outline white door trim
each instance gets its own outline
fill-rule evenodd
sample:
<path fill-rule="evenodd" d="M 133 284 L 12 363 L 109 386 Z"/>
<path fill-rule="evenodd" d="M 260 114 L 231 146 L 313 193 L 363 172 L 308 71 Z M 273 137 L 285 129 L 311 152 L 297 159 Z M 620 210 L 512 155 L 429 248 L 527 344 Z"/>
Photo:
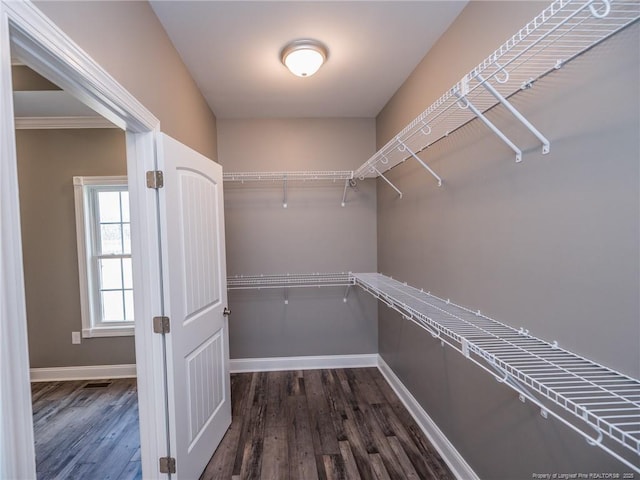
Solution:
<path fill-rule="evenodd" d="M 0 478 L 35 478 L 34 447 L 31 396 L 29 382 L 29 364 L 27 344 L 26 311 L 24 300 L 23 275 L 20 227 L 19 212 L 16 157 L 11 82 L 9 39 L 9 24 L 6 12 L 1 7 L 0 12 Z"/>
<path fill-rule="evenodd" d="M 164 396 L 162 337 L 151 332 L 150 319 L 161 312 L 160 255 L 158 234 L 156 192 L 145 188 L 145 171 L 155 169 L 155 137 L 160 127 L 159 120 L 29 1 L 0 0 L 0 313 L 0 453 L 0 478 L 35 478 L 35 465 L 24 290 L 11 78 L 11 53 L 18 56 L 24 63 L 52 80 L 69 93 L 79 98 L 110 121 L 127 131 L 127 154 L 132 226 L 133 271 L 136 290 L 135 314 L 136 322 L 135 335 L 143 478 L 164 478 L 159 472 L 158 458 L 165 455 L 167 443 Z"/>

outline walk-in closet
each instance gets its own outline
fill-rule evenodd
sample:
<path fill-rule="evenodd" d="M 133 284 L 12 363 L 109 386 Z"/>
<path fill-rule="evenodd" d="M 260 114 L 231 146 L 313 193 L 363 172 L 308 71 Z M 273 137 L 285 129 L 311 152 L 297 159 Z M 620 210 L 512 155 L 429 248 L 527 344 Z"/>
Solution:
<path fill-rule="evenodd" d="M 278 1 L 18 2 L 0 0 L 1 115 L 0 248 L 0 478 L 34 478 L 37 451 L 56 452 L 55 445 L 40 446 L 31 433 L 46 431 L 46 405 L 72 418 L 59 391 L 108 406 L 126 384 L 127 420 L 139 415 L 139 446 L 135 424 L 111 425 L 97 408 L 77 414 L 130 433 L 126 445 L 99 433 L 101 451 L 127 453 L 126 478 L 311 480 L 350 479 L 632 479 L 640 477 L 640 0 L 475 1 Z M 23 265 L 19 199 L 14 127 L 40 123 L 13 114 L 10 63 L 42 76 L 125 132 L 129 234 L 127 293 L 132 295 L 134 319 L 128 318 L 125 360 L 117 360 L 100 336 L 119 335 L 114 329 L 87 336 L 78 318 L 50 329 L 51 364 L 30 366 L 26 320 L 30 286 Z M 73 471 L 109 477 L 96 453 L 89 460 L 69 449 L 69 459 L 57 454 L 44 462 L 50 477 Z M 77 352 L 96 352 L 99 344 L 107 357 L 100 365 L 84 365 Z M 113 384 L 108 397 L 86 387 Z"/>
<path fill-rule="evenodd" d="M 235 315 L 230 330 L 232 357 L 240 368 L 251 368 L 251 358 L 271 369 L 306 355 L 343 355 L 348 362 L 368 364 L 370 353 L 379 354 L 378 366 L 437 427 L 480 478 L 523 478 L 538 474 L 637 473 L 640 452 L 638 262 L 638 46 L 637 4 L 622 2 L 555 3 L 532 15 L 521 30 L 499 32 L 503 19 L 525 10 L 523 3 L 470 3 L 375 119 L 377 151 L 368 155 L 367 122 L 350 119 L 219 120 L 219 152 L 224 168 L 230 302 Z M 450 68 L 472 58 L 479 42 L 489 55 L 467 72 L 448 75 Z M 470 473 L 458 466 L 457 474 L 463 479 Z M 490 43 L 490 35 L 507 41 Z"/>

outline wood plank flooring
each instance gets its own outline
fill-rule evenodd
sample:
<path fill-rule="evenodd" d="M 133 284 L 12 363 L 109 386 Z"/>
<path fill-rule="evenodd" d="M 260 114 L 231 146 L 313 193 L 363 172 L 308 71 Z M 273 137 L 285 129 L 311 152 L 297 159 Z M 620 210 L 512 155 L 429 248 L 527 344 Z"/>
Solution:
<path fill-rule="evenodd" d="M 233 423 L 202 475 L 200 480 L 363 480 L 450 479 L 454 477 L 376 368 L 251 373 L 231 375 Z M 141 478 L 136 379 L 120 379 L 103 388 L 84 388 L 88 381 L 33 383 L 32 390 L 38 479 L 120 479 L 125 480 Z"/>
<path fill-rule="evenodd" d="M 32 383 L 32 392 L 37 476 L 38 480 L 59 479 L 108 479 L 129 480 L 141 478 L 140 447 L 136 379 L 119 379 L 114 380 Z M 90 387 L 103 382 L 109 382 L 107 387 Z"/>
<path fill-rule="evenodd" d="M 202 475 L 200 480 L 311 480 L 454 479 L 453 475 L 376 368 L 317 370 L 236 374 L 231 375 L 233 421 L 229 430 Z"/>

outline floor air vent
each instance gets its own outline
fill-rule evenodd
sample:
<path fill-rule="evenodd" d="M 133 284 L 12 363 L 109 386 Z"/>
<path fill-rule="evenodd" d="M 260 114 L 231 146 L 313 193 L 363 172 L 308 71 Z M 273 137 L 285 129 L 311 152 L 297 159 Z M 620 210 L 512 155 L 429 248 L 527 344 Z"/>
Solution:
<path fill-rule="evenodd" d="M 90 382 L 86 384 L 81 388 L 87 389 L 104 388 L 105 388 L 111 385 L 112 382 Z"/>

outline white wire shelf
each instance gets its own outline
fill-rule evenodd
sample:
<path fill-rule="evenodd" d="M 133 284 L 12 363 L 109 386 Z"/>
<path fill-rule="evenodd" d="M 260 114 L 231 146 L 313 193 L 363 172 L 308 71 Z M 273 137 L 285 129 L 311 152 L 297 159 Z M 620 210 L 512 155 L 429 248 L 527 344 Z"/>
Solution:
<path fill-rule="evenodd" d="M 229 290 L 340 286 L 347 287 L 344 298 L 345 303 L 350 287 L 356 285 L 399 313 L 402 317 L 415 323 L 427 331 L 435 338 L 455 349 L 503 383 L 518 392 L 522 402 L 527 399 L 540 407 L 543 417 L 551 415 L 584 437 L 589 444 L 598 446 L 636 472 L 640 474 L 640 381 L 580 356 L 530 335 L 528 330 L 514 328 L 471 310 L 378 273 L 343 273 L 328 273 L 234 276 L 227 279 Z"/>
<path fill-rule="evenodd" d="M 288 204 L 288 182 L 325 181 L 344 181 L 343 193 L 341 204 L 342 207 L 346 207 L 348 187 L 355 187 L 354 175 L 354 171 L 282 171 L 280 172 L 231 172 L 223 173 L 223 182 L 238 182 L 243 184 L 246 182 L 281 182 L 283 190 L 283 208 L 287 208 Z"/>
<path fill-rule="evenodd" d="M 320 287 L 333 286 L 345 286 L 354 285 L 355 280 L 352 274 L 343 272 L 344 273 L 322 273 L 300 274 L 266 275 L 253 275 L 228 277 L 227 282 L 228 290 L 253 289 L 286 288 Z"/>
<path fill-rule="evenodd" d="M 412 157 L 432 174 L 441 186 L 443 180 L 416 155 L 475 118 L 479 118 L 515 152 L 517 162 L 521 160 L 522 151 L 503 134 L 484 116 L 484 112 L 501 102 L 542 144 L 544 154 L 550 149 L 548 140 L 509 103 L 508 97 L 522 89 L 530 88 L 536 80 L 559 68 L 582 53 L 640 18 L 640 2 L 636 0 L 559 0 L 554 2 L 457 83 L 411 122 L 384 146 L 353 173 L 356 178 L 381 177 L 401 196 L 401 192 L 383 176 L 384 172 Z"/>
<path fill-rule="evenodd" d="M 399 313 L 428 331 L 434 337 L 454 348 L 478 365 L 518 392 L 522 401 L 526 398 L 540 406 L 542 415 L 546 417 L 550 414 L 585 437 L 590 444 L 597 445 L 640 474 L 640 380 L 632 378 L 530 335 L 524 329 L 518 330 L 483 315 L 377 273 L 355 273 L 356 284 Z"/>
<path fill-rule="evenodd" d="M 317 181 L 321 180 L 340 181 L 353 179 L 354 171 L 339 171 L 291 171 L 269 172 L 227 172 L 223 173 L 223 180 L 226 182 L 238 182 L 275 181 Z"/>

